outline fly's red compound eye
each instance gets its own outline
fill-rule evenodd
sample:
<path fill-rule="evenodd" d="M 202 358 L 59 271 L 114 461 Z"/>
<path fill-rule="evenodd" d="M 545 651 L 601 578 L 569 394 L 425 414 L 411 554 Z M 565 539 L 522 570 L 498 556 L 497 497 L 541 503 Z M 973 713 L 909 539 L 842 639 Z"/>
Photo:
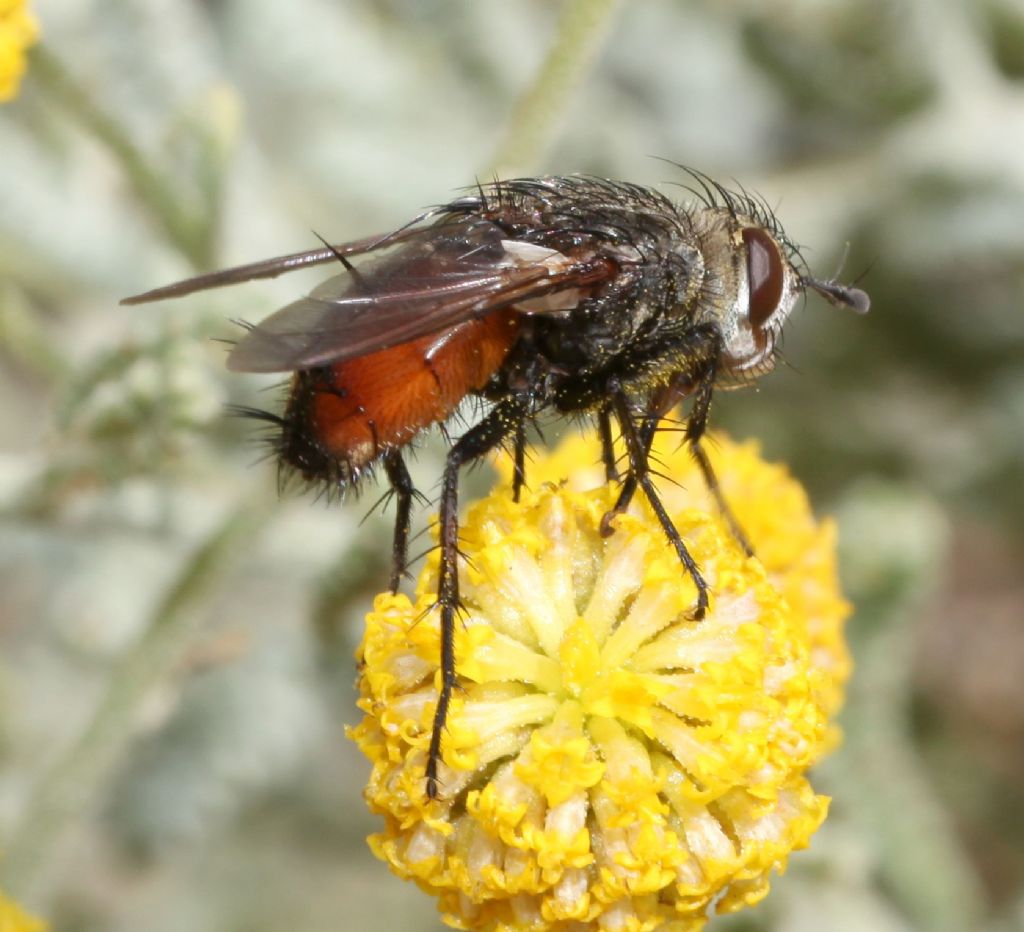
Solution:
<path fill-rule="evenodd" d="M 768 233 L 758 227 L 748 227 L 741 232 L 747 249 L 747 263 L 749 286 L 749 321 L 754 330 L 761 329 L 779 306 L 782 297 L 785 275 L 783 260 L 777 245 Z"/>

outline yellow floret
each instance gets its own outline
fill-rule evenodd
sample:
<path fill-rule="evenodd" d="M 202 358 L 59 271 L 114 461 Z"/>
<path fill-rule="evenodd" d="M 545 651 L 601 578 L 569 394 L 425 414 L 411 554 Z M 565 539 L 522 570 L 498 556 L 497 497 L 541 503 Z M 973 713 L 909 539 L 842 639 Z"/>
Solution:
<path fill-rule="evenodd" d="M 0 103 L 10 100 L 17 94 L 20 81 L 27 67 L 26 51 L 38 38 L 38 24 L 27 8 L 27 4 L 22 0 L 0 0 Z"/>
<path fill-rule="evenodd" d="M 804 774 L 834 739 L 827 718 L 840 702 L 848 663 L 840 632 L 847 608 L 836 588 L 832 530 L 815 524 L 800 487 L 779 468 L 761 462 L 753 448 L 718 440 L 714 461 L 727 493 L 759 556 L 746 558 L 719 516 L 684 452 L 654 450 L 685 488 L 663 488 L 667 510 L 711 586 L 711 606 L 700 622 L 691 614 L 697 591 L 655 519 L 640 500 L 615 520 L 615 534 L 603 538 L 600 519 L 614 504 L 618 490 L 604 482 L 597 445 L 573 438 L 530 468 L 531 486 L 515 504 L 506 485 L 470 509 L 460 529 L 462 618 L 455 633 L 458 680 L 443 741 L 439 799 L 425 797 L 425 768 L 438 681 L 437 555 L 427 562 L 413 600 L 388 594 L 377 598 L 362 645 L 361 705 L 366 717 L 351 733 L 374 765 L 365 798 L 385 824 L 370 846 L 396 872 L 436 896 L 446 922 L 458 928 L 488 930 L 697 930 L 712 909 L 731 911 L 756 902 L 767 893 L 770 870 L 784 868 L 789 852 L 804 846 L 827 814 L 827 799 L 815 794 Z"/>
<path fill-rule="evenodd" d="M 0 890 L 0 932 L 46 932 L 48 925 L 42 921 L 27 914 L 17 903 L 6 896 Z"/>

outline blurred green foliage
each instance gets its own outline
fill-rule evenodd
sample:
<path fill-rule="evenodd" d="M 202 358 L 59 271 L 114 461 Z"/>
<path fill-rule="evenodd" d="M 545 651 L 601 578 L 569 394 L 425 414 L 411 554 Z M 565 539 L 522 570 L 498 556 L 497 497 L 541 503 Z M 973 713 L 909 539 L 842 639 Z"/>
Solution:
<path fill-rule="evenodd" d="M 339 509 L 288 494 L 275 508 L 275 472 L 220 405 L 266 403 L 265 383 L 224 374 L 216 338 L 231 338 L 230 318 L 257 319 L 311 284 L 302 274 L 158 307 L 118 308 L 117 298 L 196 270 L 315 246 L 310 228 L 336 242 L 389 228 L 493 169 L 532 173 L 581 171 L 669 186 L 683 179 L 649 154 L 675 159 L 764 194 L 819 275 L 862 276 L 875 304 L 868 319 L 853 319 L 813 301 L 789 323 L 781 368 L 756 391 L 719 397 L 715 424 L 760 440 L 808 485 L 820 511 L 839 514 L 857 665 L 841 748 L 817 779 L 836 798 L 828 825 L 759 908 L 720 925 L 752 930 L 1024 929 L 1024 593 L 1021 486 L 1024 457 L 1024 9 L 1018 0 L 783 0 L 773 3 L 656 0 L 618 8 L 614 21 L 565 49 L 577 70 L 552 71 L 545 50 L 568 36 L 558 3 L 454 0 L 37 0 L 44 38 L 18 100 L 0 110 L 0 822 L 3 883 L 67 930 L 439 929 L 432 906 L 371 858 L 362 839 L 375 825 L 359 802 L 366 765 L 342 737 L 355 718 L 351 653 L 371 594 L 387 579 L 388 515 L 358 525 L 376 495 Z M 420 488 L 433 495 L 443 449 L 437 438 L 423 444 L 413 468 Z M 467 493 L 487 482 L 480 471 L 467 478 Z"/>

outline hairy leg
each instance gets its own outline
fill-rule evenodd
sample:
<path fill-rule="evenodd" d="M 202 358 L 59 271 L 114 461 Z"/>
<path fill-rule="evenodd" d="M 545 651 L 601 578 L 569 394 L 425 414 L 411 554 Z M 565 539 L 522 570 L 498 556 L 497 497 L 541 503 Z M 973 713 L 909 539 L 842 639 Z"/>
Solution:
<path fill-rule="evenodd" d="M 407 567 L 407 551 L 410 528 L 412 499 L 416 493 L 406 466 L 399 450 L 392 450 L 385 454 L 383 461 L 386 474 L 396 497 L 396 512 L 392 554 L 392 569 L 390 581 L 390 588 L 393 593 L 397 592 Z"/>
<path fill-rule="evenodd" d="M 693 580 L 697 590 L 697 599 L 692 616 L 698 620 L 704 618 L 709 602 L 709 588 L 700 570 L 667 513 L 654 486 L 650 472 L 648 458 L 650 442 L 645 440 L 644 429 L 652 415 L 648 415 L 640 429 L 635 425 L 626 395 L 620 393 L 613 398 L 614 411 L 627 448 L 630 465 L 630 477 L 644 493 L 665 533 L 683 565 Z"/>
<path fill-rule="evenodd" d="M 442 681 L 434 716 L 426 766 L 426 791 L 429 798 L 438 798 L 438 767 L 441 757 L 441 745 L 452 692 L 456 684 L 456 667 L 454 647 L 455 621 L 459 603 L 458 568 L 458 476 L 461 468 L 498 446 L 523 420 L 526 406 L 514 398 L 500 403 L 481 421 L 456 441 L 449 451 L 443 475 L 440 505 L 440 541 L 441 553 L 438 604 L 441 614 L 441 664 Z"/>

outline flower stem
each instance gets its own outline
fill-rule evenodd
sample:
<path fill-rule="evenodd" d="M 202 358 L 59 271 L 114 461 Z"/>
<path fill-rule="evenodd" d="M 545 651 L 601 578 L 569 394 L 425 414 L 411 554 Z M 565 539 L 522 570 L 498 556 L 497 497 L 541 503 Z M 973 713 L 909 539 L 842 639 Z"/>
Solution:
<path fill-rule="evenodd" d="M 228 562 L 240 553 L 273 512 L 272 508 L 260 503 L 266 496 L 244 499 L 191 557 L 156 609 L 145 631 L 114 672 L 105 693 L 81 734 L 38 781 L 5 848 L 8 853 L 3 865 L 5 885 L 28 897 L 49 860 L 50 853 L 69 825 L 84 814 L 97 795 L 102 781 L 133 739 L 140 705 L 156 684 L 166 679 L 180 662 L 202 616 L 196 609 L 222 576 Z"/>
<path fill-rule="evenodd" d="M 536 74 L 531 85 L 521 95 L 514 108 L 492 162 L 495 172 L 500 175 L 528 173 L 535 170 L 551 143 L 558 128 L 558 119 L 564 112 L 572 94 L 585 77 L 609 33 L 619 0 L 567 0 L 560 17 L 555 39 L 545 61 Z"/>

